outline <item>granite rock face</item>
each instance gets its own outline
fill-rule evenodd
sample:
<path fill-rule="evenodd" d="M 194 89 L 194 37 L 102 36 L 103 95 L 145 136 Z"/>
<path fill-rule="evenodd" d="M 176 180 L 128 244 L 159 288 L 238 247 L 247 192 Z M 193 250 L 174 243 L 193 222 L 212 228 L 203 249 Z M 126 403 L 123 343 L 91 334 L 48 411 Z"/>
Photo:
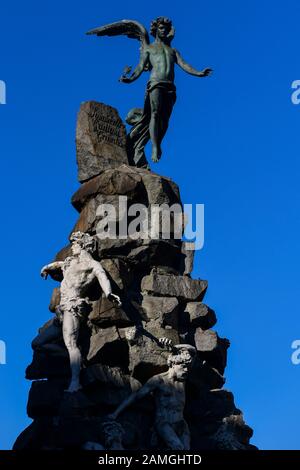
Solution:
<path fill-rule="evenodd" d="M 180 300 L 187 301 L 191 301 L 202 300 L 205 294 L 208 285 L 207 281 L 199 280 L 194 280 L 186 276 L 164 275 L 157 274 L 153 269 L 150 275 L 144 277 L 141 285 L 141 289 L 149 294 L 161 296 L 177 296 Z"/>
<path fill-rule="evenodd" d="M 117 167 L 122 163 L 128 163 L 126 148 L 126 129 L 115 108 L 93 101 L 82 103 L 78 116 L 76 136 L 77 159 L 78 167 L 78 178 L 80 182 L 87 181 L 109 167 Z"/>
<path fill-rule="evenodd" d="M 84 362 L 81 372 L 82 389 L 75 393 L 64 393 L 70 377 L 69 359 L 62 337 L 61 324 L 57 315 L 60 298 L 59 288 L 54 289 L 50 304 L 52 319 L 42 327 L 32 344 L 34 350 L 32 362 L 26 370 L 26 378 L 32 382 L 28 400 L 27 413 L 34 421 L 16 440 L 14 449 L 81 449 L 88 441 L 105 445 L 103 427 L 108 417 L 125 398 L 138 389 L 151 377 L 168 369 L 168 353 L 159 342 L 160 337 L 168 338 L 173 344 L 188 343 L 196 347 L 197 353 L 186 384 L 186 419 L 191 432 L 191 450 L 254 449 L 249 442 L 253 432 L 244 422 L 242 413 L 235 405 L 232 393 L 224 389 L 225 380 L 224 373 L 227 361 L 228 340 L 221 338 L 213 328 L 217 320 L 215 312 L 203 302 L 208 286 L 207 281 L 191 277 L 195 253 L 182 241 L 174 238 L 171 233 L 169 239 L 129 238 L 100 240 L 96 256 L 108 275 L 113 291 L 121 297 L 123 307 L 117 307 L 102 295 L 97 282 L 88 294 L 93 306 L 81 326 L 79 343 Z M 110 107 L 96 102 L 86 102 L 80 108 L 77 129 L 77 156 L 79 180 L 83 183 L 72 198 L 72 204 L 79 213 L 78 221 L 72 231 L 80 230 L 93 235 L 97 234 L 97 225 L 101 219 L 97 210 L 102 204 L 112 203 L 121 222 L 124 210 L 119 208 L 119 197 L 127 196 L 128 204 L 142 203 L 150 210 L 153 204 L 181 204 L 178 186 L 168 178 L 128 165 L 126 150 L 126 133 L 117 111 Z M 125 449 L 158 450 L 149 438 L 154 420 L 154 401 L 149 397 L 132 406 L 120 418 L 120 423 L 126 431 L 123 442 Z M 70 247 L 66 246 L 59 251 L 54 259 L 63 261 L 70 253 Z M 57 333 L 56 337 L 41 341 L 54 326 Z"/>

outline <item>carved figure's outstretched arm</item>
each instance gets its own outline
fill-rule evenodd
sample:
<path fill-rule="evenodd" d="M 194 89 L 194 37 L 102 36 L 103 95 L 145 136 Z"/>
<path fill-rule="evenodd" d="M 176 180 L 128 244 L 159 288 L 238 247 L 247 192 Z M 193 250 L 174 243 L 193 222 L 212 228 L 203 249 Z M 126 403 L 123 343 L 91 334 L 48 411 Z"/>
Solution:
<path fill-rule="evenodd" d="M 41 277 L 46 280 L 49 274 L 51 277 L 59 272 L 62 274 L 62 269 L 64 262 L 60 261 L 56 261 L 58 262 L 53 262 L 44 266 L 41 271 Z"/>
<path fill-rule="evenodd" d="M 137 391 L 131 394 L 128 398 L 124 400 L 110 417 L 112 419 L 116 419 L 122 412 L 136 401 L 145 397 L 149 394 L 154 390 L 156 386 L 156 382 L 153 377 L 153 379 L 151 379 L 143 386 Z"/>
<path fill-rule="evenodd" d="M 120 297 L 112 293 L 111 284 L 108 278 L 106 273 L 101 264 L 102 263 L 95 261 L 91 256 L 91 263 L 92 261 L 94 275 L 96 276 L 101 287 L 106 297 L 118 306 L 121 306 L 121 302 Z"/>
<path fill-rule="evenodd" d="M 206 68 L 201 71 L 197 70 L 185 61 L 180 54 L 179 51 L 175 50 L 176 54 L 176 60 L 179 67 L 189 74 L 199 77 L 204 77 L 208 76 L 212 73 L 212 69 L 210 68 Z"/>
<path fill-rule="evenodd" d="M 140 59 L 139 63 L 133 72 L 129 77 L 125 75 L 122 75 L 119 80 L 120 82 L 127 83 L 131 83 L 140 77 L 143 72 L 147 66 L 149 55 L 149 54 L 143 47 L 141 50 Z"/>

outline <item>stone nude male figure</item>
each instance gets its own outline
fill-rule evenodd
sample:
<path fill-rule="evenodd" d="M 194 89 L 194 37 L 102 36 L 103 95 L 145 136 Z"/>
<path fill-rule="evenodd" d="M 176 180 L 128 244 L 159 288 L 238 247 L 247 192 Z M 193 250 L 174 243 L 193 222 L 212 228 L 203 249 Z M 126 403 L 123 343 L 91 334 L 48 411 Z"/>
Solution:
<path fill-rule="evenodd" d="M 43 267 L 41 271 L 41 275 L 45 280 L 49 275 L 57 280 L 57 274 L 62 278 L 60 290 L 61 299 L 58 311 L 62 318 L 63 339 L 69 354 L 71 371 L 71 381 L 66 392 L 74 392 L 80 390 L 80 373 L 82 358 L 80 350 L 77 343 L 81 321 L 87 316 L 91 309 L 91 303 L 86 294 L 93 281 L 97 279 L 105 296 L 115 304 L 121 306 L 120 297 L 112 293 L 110 282 L 105 272 L 100 263 L 94 259 L 92 255 L 95 251 L 96 247 L 96 242 L 95 238 L 86 233 L 78 232 L 74 232 L 70 238 L 72 250 L 72 255 L 66 258 L 65 261 L 59 261 L 51 263 Z M 46 333 L 45 342 L 48 339 Z"/>
<path fill-rule="evenodd" d="M 186 344 L 181 344 L 173 347 L 173 351 L 168 358 L 168 364 L 169 368 L 167 372 L 156 375 L 149 379 L 140 389 L 129 396 L 117 409 L 109 418 L 115 420 L 122 412 L 136 401 L 145 397 L 150 394 L 154 395 L 156 408 L 155 415 L 155 430 L 157 434 L 162 440 L 168 449 L 177 450 L 190 450 L 190 432 L 187 424 L 184 418 L 185 396 L 185 382 L 196 352 L 193 346 Z"/>
<path fill-rule="evenodd" d="M 128 140 L 128 147 L 129 155 L 137 166 L 143 167 L 147 166 L 144 150 L 146 144 L 151 138 L 152 146 L 152 162 L 158 162 L 162 154 L 161 144 L 168 127 L 169 121 L 176 98 L 176 89 L 174 82 L 176 64 L 186 72 L 197 77 L 206 77 L 212 73 L 212 69 L 208 68 L 198 71 L 186 62 L 177 50 L 171 47 L 171 42 L 174 38 L 175 32 L 171 20 L 165 17 L 159 17 L 151 22 L 150 33 L 156 40 L 150 45 L 148 32 L 139 22 L 131 20 L 124 20 L 91 30 L 86 34 L 95 34 L 99 36 L 106 36 L 125 35 L 131 38 L 139 39 L 141 43 L 140 60 L 138 65 L 130 76 L 127 74 L 131 71 L 131 67 L 127 67 L 125 72 L 119 80 L 124 83 L 130 83 L 139 78 L 144 71 L 151 71 L 150 79 L 147 86 L 144 109 L 135 108 L 130 111 L 126 119 L 129 124 L 133 125 Z"/>

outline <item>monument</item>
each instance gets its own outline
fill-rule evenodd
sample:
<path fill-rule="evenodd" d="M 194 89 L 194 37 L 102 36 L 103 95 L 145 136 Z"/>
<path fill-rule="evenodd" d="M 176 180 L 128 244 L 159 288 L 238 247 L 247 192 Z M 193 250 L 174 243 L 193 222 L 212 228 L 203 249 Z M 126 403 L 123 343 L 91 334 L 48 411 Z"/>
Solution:
<path fill-rule="evenodd" d="M 134 108 L 128 114 L 126 121 L 133 126 L 128 137 L 128 154 L 136 166 L 147 167 L 144 147 L 151 138 L 152 148 L 152 161 L 157 163 L 161 157 L 162 153 L 161 144 L 168 127 L 170 118 L 176 99 L 176 88 L 174 82 L 176 64 L 186 72 L 197 77 L 205 77 L 211 74 L 212 69 L 206 68 L 201 71 L 196 70 L 183 59 L 178 50 L 170 47 L 175 34 L 175 30 L 170 19 L 165 17 L 159 17 L 151 22 L 150 34 L 156 39 L 151 45 L 148 33 L 145 27 L 135 20 L 124 20 L 91 30 L 86 34 L 95 34 L 99 36 L 108 36 L 125 35 L 131 38 L 138 39 L 141 43 L 139 63 L 130 76 L 131 67 L 126 67 L 125 72 L 119 79 L 124 83 L 131 83 L 139 78 L 144 71 L 151 71 L 150 79 L 147 85 L 144 108 Z"/>
<path fill-rule="evenodd" d="M 167 239 L 162 232 L 154 239 L 145 236 L 120 238 L 116 237 L 99 238 L 99 222 L 103 223 L 103 213 L 98 209 L 108 204 L 116 208 L 117 226 L 123 222 L 123 215 L 119 208 L 119 197 L 126 197 L 129 204 L 143 204 L 147 212 L 155 203 L 169 208 L 174 204 L 182 205 L 178 186 L 170 179 L 149 170 L 144 151 L 146 141 L 152 140 L 152 159 L 156 162 L 161 154 L 160 145 L 169 120 L 175 98 L 173 69 L 175 62 L 193 72 L 170 45 L 174 32 L 171 20 L 159 18 L 152 22 L 151 31 L 156 38 L 154 45 L 150 45 L 146 31 L 138 22 L 126 20 L 93 30 L 98 35 L 126 34 L 130 37 L 139 37 L 142 42 L 141 63 L 131 77 L 136 78 L 145 68 L 153 70 L 144 109 L 130 113 L 136 123 L 128 135 L 117 110 L 105 104 L 92 101 L 82 103 L 78 115 L 76 137 L 79 188 L 72 198 L 72 204 L 79 213 L 79 217 L 69 236 L 69 243 L 58 252 L 53 261 L 41 270 L 42 277 L 50 276 L 61 284 L 54 288 L 49 308 L 53 315 L 32 341 L 33 359 L 26 371 L 26 378 L 32 381 L 28 399 L 27 412 L 32 422 L 17 438 L 13 449 L 40 450 L 138 450 L 153 451 L 176 450 L 247 450 L 256 448 L 250 444 L 252 429 L 244 423 L 242 412 L 236 407 L 232 393 L 224 388 L 229 341 L 215 332 L 216 313 L 203 302 L 208 286 L 207 280 L 192 278 L 193 251 L 171 231 Z M 210 74 L 206 70 L 195 74 L 202 76 Z M 131 80 L 124 74 L 122 81 Z M 157 78 L 156 73 L 164 74 Z"/>

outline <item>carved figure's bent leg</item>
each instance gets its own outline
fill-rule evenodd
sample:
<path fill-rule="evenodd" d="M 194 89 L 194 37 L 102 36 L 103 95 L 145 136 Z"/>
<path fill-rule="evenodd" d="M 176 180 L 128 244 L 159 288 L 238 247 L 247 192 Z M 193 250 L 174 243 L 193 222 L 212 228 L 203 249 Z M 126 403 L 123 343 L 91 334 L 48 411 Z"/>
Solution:
<path fill-rule="evenodd" d="M 156 429 L 157 433 L 160 437 L 166 444 L 170 450 L 185 450 L 184 444 L 183 443 L 178 436 L 175 431 L 172 425 L 166 422 L 160 422 L 156 424 Z"/>
<path fill-rule="evenodd" d="M 91 451 L 89 450 L 97 451 L 101 450 L 105 450 L 105 448 L 99 443 L 91 441 L 87 441 L 82 445 L 81 449 Z"/>
<path fill-rule="evenodd" d="M 70 360 L 71 374 L 71 381 L 69 387 L 66 391 L 69 392 L 73 392 L 77 391 L 81 388 L 80 381 L 80 373 L 82 358 L 80 350 L 77 344 L 79 332 L 80 324 L 80 320 L 74 308 L 70 307 L 68 308 L 64 307 L 63 324 L 63 336 L 65 345 L 68 350 Z"/>
<path fill-rule="evenodd" d="M 182 432 L 180 436 L 184 446 L 184 450 L 190 450 L 190 442 L 191 444 L 190 431 L 187 423 L 184 419 L 183 423 L 183 427 Z"/>
<path fill-rule="evenodd" d="M 32 349 L 39 351 L 48 351 L 54 353 L 62 353 L 63 347 L 58 344 L 55 344 L 54 341 L 62 338 L 62 332 L 61 325 L 58 319 L 54 319 L 52 323 L 47 328 L 34 338 L 32 342 Z"/>

